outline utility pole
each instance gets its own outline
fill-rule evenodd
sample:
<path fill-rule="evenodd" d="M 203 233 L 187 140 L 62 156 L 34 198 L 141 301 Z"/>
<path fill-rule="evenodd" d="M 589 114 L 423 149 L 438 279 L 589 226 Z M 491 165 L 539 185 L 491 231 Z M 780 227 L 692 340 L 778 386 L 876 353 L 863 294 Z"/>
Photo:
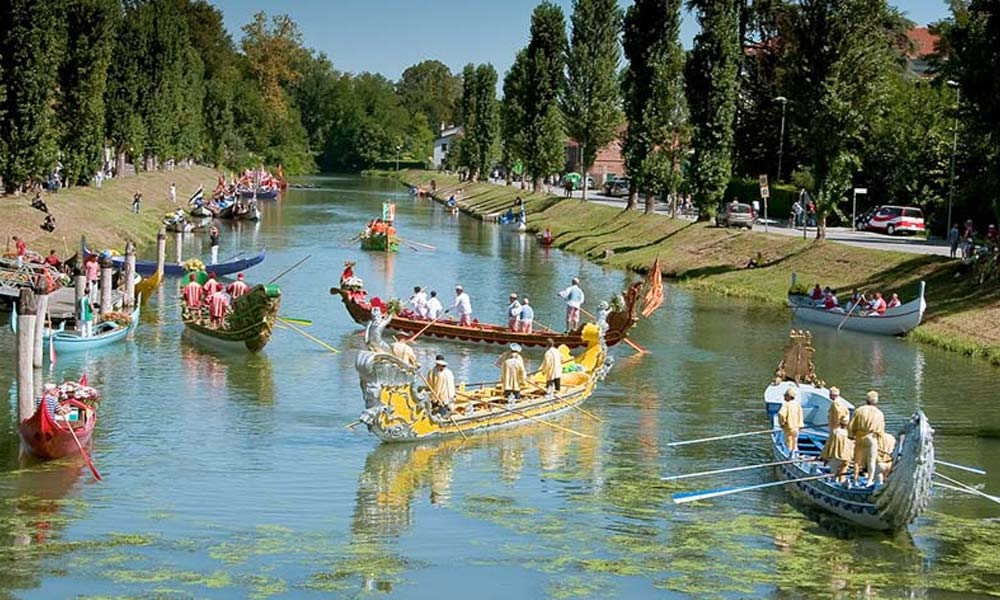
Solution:
<path fill-rule="evenodd" d="M 782 173 L 783 145 L 785 126 L 785 122 L 787 98 L 783 96 L 777 96 L 774 101 L 780 102 L 782 108 L 780 130 L 779 142 L 778 161 L 776 182 L 780 182 Z"/>
<path fill-rule="evenodd" d="M 950 173 L 950 185 L 946 229 L 946 238 L 952 226 L 952 211 L 955 186 L 955 168 L 958 138 L 958 124 L 960 104 L 960 88 L 959 83 L 953 80 L 948 80 L 946 83 L 956 89 L 956 105 L 953 129 L 953 149 L 951 158 Z"/>

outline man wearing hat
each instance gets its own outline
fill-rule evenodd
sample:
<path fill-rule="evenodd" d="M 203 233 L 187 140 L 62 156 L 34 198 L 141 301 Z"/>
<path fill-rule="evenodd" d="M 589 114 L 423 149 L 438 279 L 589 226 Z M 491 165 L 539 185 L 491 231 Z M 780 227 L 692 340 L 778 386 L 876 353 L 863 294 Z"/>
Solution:
<path fill-rule="evenodd" d="M 796 456 L 798 452 L 798 431 L 804 427 L 804 419 L 801 405 L 797 397 L 797 390 L 790 387 L 786 389 L 784 396 L 784 402 L 778 413 L 778 422 L 784 433 L 785 444 L 792 456 Z"/>
<path fill-rule="evenodd" d="M 519 331 L 518 321 L 519 321 L 521 310 L 521 305 L 518 299 L 518 295 L 515 293 L 511 293 L 509 297 L 510 302 L 507 309 L 508 319 L 508 327 L 510 331 Z"/>
<path fill-rule="evenodd" d="M 237 280 L 227 286 L 226 290 L 233 300 L 247 293 L 249 289 L 244 280 L 245 276 L 242 272 L 237 275 Z"/>
<path fill-rule="evenodd" d="M 401 340 L 397 337 L 394 337 L 394 341 L 390 345 L 390 353 L 401 361 L 411 366 L 418 367 L 418 362 L 415 354 L 413 350 L 406 342 Z"/>
<path fill-rule="evenodd" d="M 871 448 L 869 441 L 864 439 L 875 434 L 884 433 L 885 429 L 884 415 L 877 405 L 879 400 L 878 391 L 868 391 L 866 398 L 866 405 L 856 409 L 848 427 L 848 434 L 855 442 L 854 463 L 855 461 L 853 481 L 857 484 L 862 465 L 867 465 L 865 450 Z M 873 469 L 868 472 L 869 479 L 873 480 L 875 474 Z M 877 444 L 877 438 L 873 437 L 871 443 Z"/>
<path fill-rule="evenodd" d="M 849 408 L 845 401 L 840 397 L 839 388 L 834 386 L 829 389 L 830 402 L 830 406 L 828 410 L 828 429 L 832 432 L 836 429 L 841 419 L 850 419 Z"/>
<path fill-rule="evenodd" d="M 547 341 L 547 348 L 544 354 L 541 370 L 546 380 L 546 390 L 549 395 L 561 390 L 562 356 L 553 339 L 549 338 Z"/>
<path fill-rule="evenodd" d="M 217 281 L 215 272 L 209 272 L 208 279 L 202 287 L 203 289 L 205 301 L 207 301 L 214 294 L 222 289 L 222 285 Z"/>
<path fill-rule="evenodd" d="M 521 355 L 521 346 L 516 343 L 512 343 L 506 356 L 501 363 L 501 380 L 503 392 L 503 396 L 512 402 L 521 399 L 521 387 L 527 383 L 527 377 L 526 370 L 523 359 Z"/>
<path fill-rule="evenodd" d="M 566 325 L 567 331 L 575 331 L 579 325 L 581 307 L 585 299 L 584 293 L 579 286 L 580 280 L 574 276 L 569 287 L 558 293 L 566 302 L 567 307 L 566 312 Z"/>
<path fill-rule="evenodd" d="M 468 326 L 472 325 L 472 312 L 471 299 L 461 285 L 456 285 L 455 291 L 456 295 L 454 304 L 444 312 L 450 313 L 452 310 L 456 310 L 459 317 L 459 325 Z"/>
<path fill-rule="evenodd" d="M 407 302 L 412 308 L 419 318 L 427 318 L 427 295 L 423 290 L 421 286 L 415 286 L 413 289 L 413 293 Z"/>
<path fill-rule="evenodd" d="M 825 460 L 831 474 L 835 475 L 837 482 L 842 483 L 846 480 L 846 474 L 851 460 L 854 454 L 854 443 L 849 439 L 847 429 L 849 421 L 845 413 L 838 421 L 831 423 L 831 432 L 820 454 L 820 459 Z"/>
<path fill-rule="evenodd" d="M 449 413 L 454 409 L 454 403 L 456 395 L 455 387 L 454 376 L 451 370 L 447 368 L 447 363 L 443 355 L 438 354 L 435 359 L 435 366 L 428 372 L 427 381 L 432 397 L 432 402 L 439 411 Z"/>

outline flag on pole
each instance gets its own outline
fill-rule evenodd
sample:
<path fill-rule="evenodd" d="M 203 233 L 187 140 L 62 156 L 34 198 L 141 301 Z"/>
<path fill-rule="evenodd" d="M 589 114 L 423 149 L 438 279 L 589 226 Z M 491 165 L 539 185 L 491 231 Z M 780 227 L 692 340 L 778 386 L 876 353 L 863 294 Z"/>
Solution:
<path fill-rule="evenodd" d="M 662 276 L 658 256 L 648 272 L 646 281 L 647 285 L 647 290 L 643 300 L 643 305 L 641 313 L 644 318 L 648 317 L 662 305 L 664 300 L 663 295 Z"/>
<path fill-rule="evenodd" d="M 383 203 L 383 221 L 391 222 L 395 222 L 395 211 L 396 207 L 395 203 Z"/>
<path fill-rule="evenodd" d="M 188 201 L 189 205 L 194 205 L 199 204 L 203 202 L 204 192 L 203 186 L 199 186 L 195 192 L 191 196 Z"/>
<path fill-rule="evenodd" d="M 82 386 L 88 386 L 88 379 L 86 373 L 83 373 L 78 383 Z"/>

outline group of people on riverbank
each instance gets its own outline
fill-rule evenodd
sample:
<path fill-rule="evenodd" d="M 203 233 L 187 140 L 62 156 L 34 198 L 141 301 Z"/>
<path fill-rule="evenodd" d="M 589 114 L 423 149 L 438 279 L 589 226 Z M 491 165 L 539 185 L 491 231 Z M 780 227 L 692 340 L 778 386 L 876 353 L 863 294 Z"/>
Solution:
<path fill-rule="evenodd" d="M 860 292 L 856 289 L 852 290 L 851 296 L 845 306 L 841 306 L 835 290 L 829 287 L 821 288 L 819 283 L 816 283 L 810 295 L 816 306 L 830 311 L 871 316 L 881 316 L 888 310 L 900 306 L 901 302 L 897 293 L 892 293 L 890 299 L 886 302 L 881 291 L 876 291 L 870 299 L 864 292 Z"/>
<path fill-rule="evenodd" d="M 184 303 L 185 311 L 201 320 L 207 314 L 213 327 L 220 327 L 224 325 L 226 317 L 231 309 L 232 302 L 249 291 L 249 287 L 245 282 L 245 277 L 243 273 L 239 273 L 235 281 L 226 286 L 218 281 L 214 272 L 209 272 L 207 280 L 202 284 L 198 282 L 198 273 L 189 273 L 189 281 L 182 289 L 181 296 Z"/>

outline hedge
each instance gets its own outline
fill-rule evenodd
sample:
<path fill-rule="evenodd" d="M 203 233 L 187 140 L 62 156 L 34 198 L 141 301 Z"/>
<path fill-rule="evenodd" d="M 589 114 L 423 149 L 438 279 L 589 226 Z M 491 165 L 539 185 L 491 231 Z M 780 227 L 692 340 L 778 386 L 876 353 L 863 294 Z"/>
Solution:
<path fill-rule="evenodd" d="M 791 212 L 791 206 L 798 198 L 798 191 L 794 186 L 786 184 L 779 184 L 769 186 L 770 195 L 768 201 L 768 218 L 773 219 L 787 219 Z M 760 202 L 761 208 L 761 216 L 763 216 L 763 200 L 760 196 L 759 181 L 752 179 L 734 179 L 729 182 L 725 194 L 726 202 L 735 198 L 740 202 L 752 205 L 755 200 Z"/>

